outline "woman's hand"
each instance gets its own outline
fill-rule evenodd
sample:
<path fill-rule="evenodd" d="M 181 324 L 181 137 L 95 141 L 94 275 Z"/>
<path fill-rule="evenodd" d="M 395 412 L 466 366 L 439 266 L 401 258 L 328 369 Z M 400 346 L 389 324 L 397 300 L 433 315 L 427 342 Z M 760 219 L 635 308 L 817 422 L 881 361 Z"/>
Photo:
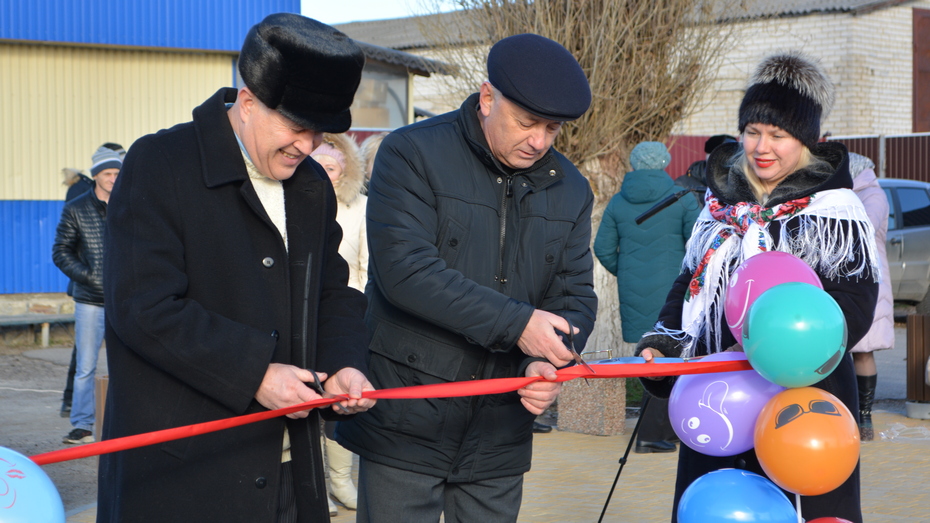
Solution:
<path fill-rule="evenodd" d="M 659 351 L 655 349 L 650 347 L 651 348 L 645 348 L 641 353 L 641 357 L 643 357 L 646 363 L 654 363 L 654 359 L 664 357 L 664 355 Z M 666 378 L 661 376 L 657 376 L 655 377 L 646 377 L 654 381 L 660 381 Z"/>

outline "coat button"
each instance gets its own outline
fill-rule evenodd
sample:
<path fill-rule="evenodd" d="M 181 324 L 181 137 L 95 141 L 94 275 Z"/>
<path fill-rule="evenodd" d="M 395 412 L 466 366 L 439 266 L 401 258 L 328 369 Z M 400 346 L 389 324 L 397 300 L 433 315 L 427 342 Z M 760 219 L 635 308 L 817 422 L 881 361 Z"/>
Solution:
<path fill-rule="evenodd" d="M 556 175 L 556 171 L 554 170 L 550 170 L 549 173 L 550 176 L 554 176 Z"/>
<path fill-rule="evenodd" d="M 547 254 L 545 258 L 547 263 L 552 263 L 554 260 L 554 256 L 551 254 Z"/>
<path fill-rule="evenodd" d="M 270 268 L 274 266 L 275 262 L 273 258 L 269 257 L 265 257 L 262 261 L 263 266 L 267 268 Z"/>
<path fill-rule="evenodd" d="M 411 354 L 407 356 L 407 362 L 409 363 L 413 363 L 417 361 L 417 357 L 415 354 Z"/>
<path fill-rule="evenodd" d="M 452 469 L 452 474 L 456 475 L 459 474 L 459 469 L 460 468 L 456 467 Z"/>
<path fill-rule="evenodd" d="M 259 477 L 255 480 L 255 484 L 257 488 L 262 489 L 266 487 L 267 483 L 267 481 L 265 477 Z"/>
<path fill-rule="evenodd" d="M 458 240 L 454 238 L 452 239 L 450 239 L 448 243 L 449 245 L 449 246 L 453 247 L 457 246 L 458 242 Z"/>
<path fill-rule="evenodd" d="M 278 340 L 280 336 L 279 332 L 277 330 L 273 330 L 272 333 L 272 337 L 276 340 Z"/>

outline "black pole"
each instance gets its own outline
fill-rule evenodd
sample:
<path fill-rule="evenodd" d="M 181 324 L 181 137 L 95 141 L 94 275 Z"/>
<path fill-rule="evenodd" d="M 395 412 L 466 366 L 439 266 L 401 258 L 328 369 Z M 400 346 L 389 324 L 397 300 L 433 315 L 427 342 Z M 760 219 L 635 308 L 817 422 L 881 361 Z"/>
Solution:
<path fill-rule="evenodd" d="M 615 489 L 621 473 L 626 462 L 631 449 L 636 439 L 637 434 L 649 403 L 649 393 L 643 390 L 643 403 L 637 421 L 631 434 L 629 442 L 623 455 L 619 461 L 620 465 L 610 490 L 597 523 L 602 523 L 604 517 L 608 506 Z"/>

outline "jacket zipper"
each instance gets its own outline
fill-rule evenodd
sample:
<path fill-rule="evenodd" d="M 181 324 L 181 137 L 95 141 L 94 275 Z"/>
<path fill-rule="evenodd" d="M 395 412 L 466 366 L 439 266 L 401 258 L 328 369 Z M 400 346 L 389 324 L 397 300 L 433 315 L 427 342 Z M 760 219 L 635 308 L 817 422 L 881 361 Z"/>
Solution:
<path fill-rule="evenodd" d="M 507 223 L 508 203 L 507 199 L 513 196 L 513 175 L 506 175 L 506 182 L 501 201 L 501 207 L 499 253 L 499 261 L 498 274 L 495 278 L 501 286 L 507 284 L 507 279 L 503 276 L 504 260 L 504 251 Z"/>

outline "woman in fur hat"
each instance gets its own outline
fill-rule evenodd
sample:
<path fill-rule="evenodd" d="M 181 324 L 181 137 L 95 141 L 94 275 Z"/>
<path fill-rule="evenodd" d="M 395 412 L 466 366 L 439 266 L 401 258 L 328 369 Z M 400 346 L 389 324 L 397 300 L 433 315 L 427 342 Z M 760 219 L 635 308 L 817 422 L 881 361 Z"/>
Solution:
<path fill-rule="evenodd" d="M 349 286 L 364 292 L 368 277 L 368 253 L 365 214 L 367 199 L 361 192 L 365 178 L 358 147 L 353 138 L 346 135 L 325 133 L 321 145 L 311 153 L 311 157 L 323 166 L 333 184 L 338 204 L 336 220 L 344 232 L 338 251 L 349 265 Z M 326 420 L 324 440 L 329 470 L 330 485 L 333 496 L 347 508 L 353 510 L 357 509 L 357 489 L 352 482 L 351 473 L 353 461 L 353 453 L 339 445 L 334 439 L 335 422 Z M 330 513 L 335 516 L 337 509 L 330 501 Z"/>
<path fill-rule="evenodd" d="M 724 323 L 722 301 L 731 273 L 747 258 L 767 250 L 785 251 L 803 259 L 820 277 L 824 288 L 842 308 L 848 331 L 846 350 L 856 345 L 871 325 L 878 291 L 879 263 L 872 225 L 860 200 L 855 195 L 845 146 L 835 142 L 818 143 L 821 122 L 828 116 L 834 101 L 833 85 L 815 60 L 795 52 L 770 56 L 763 60 L 752 77 L 739 110 L 740 143 L 723 144 L 712 152 L 707 163 L 708 198 L 695 224 L 683 264 L 682 273 L 673 286 L 653 331 L 643 336 L 636 349 L 648 362 L 654 357 L 699 355 L 741 349 Z M 681 446 L 672 520 L 677 521 L 677 506 L 682 493 L 694 480 L 715 469 L 738 468 L 765 475 L 753 450 L 730 457 L 711 457 Z M 839 517 L 855 522 L 862 522 L 859 491 L 859 466 L 838 489 L 822 495 L 801 497 L 802 514 L 808 521 L 820 517 Z M 847 351 L 837 369 L 815 386 L 836 395 L 856 417 L 858 410 L 857 383 L 852 359 Z M 661 397 L 669 397 L 675 378 L 642 379 L 647 390 Z"/>

